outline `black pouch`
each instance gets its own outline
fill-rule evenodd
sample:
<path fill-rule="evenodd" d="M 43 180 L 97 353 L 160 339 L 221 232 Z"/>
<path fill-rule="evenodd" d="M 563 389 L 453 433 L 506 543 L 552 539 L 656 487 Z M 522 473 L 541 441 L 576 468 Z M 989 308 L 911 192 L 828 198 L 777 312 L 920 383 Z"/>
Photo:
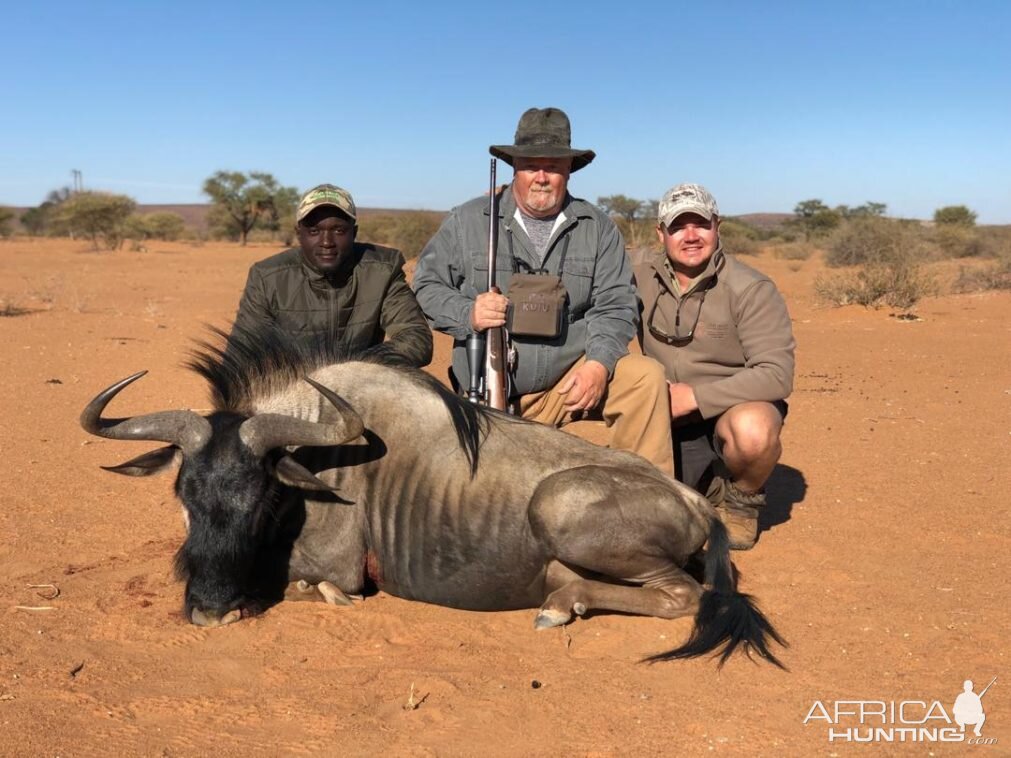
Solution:
<path fill-rule="evenodd" d="M 509 302 L 507 313 L 507 329 L 512 335 L 545 338 L 556 338 L 561 334 L 567 296 L 567 292 L 560 276 L 549 274 L 530 274 L 514 273 L 510 281 L 508 294 Z"/>

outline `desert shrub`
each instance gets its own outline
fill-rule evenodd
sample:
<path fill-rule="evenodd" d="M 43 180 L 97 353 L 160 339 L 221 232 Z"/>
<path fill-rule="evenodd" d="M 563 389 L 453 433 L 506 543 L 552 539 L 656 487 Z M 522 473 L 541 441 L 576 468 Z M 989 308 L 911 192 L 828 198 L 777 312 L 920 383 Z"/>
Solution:
<path fill-rule="evenodd" d="M 229 214 L 226 208 L 220 205 L 212 205 L 208 210 L 206 218 L 208 229 L 208 238 L 215 240 L 238 240 L 242 233 L 239 223 Z"/>
<path fill-rule="evenodd" d="M 282 187 L 270 173 L 252 171 L 248 173 L 230 171 L 219 171 L 204 181 L 203 192 L 211 198 L 213 206 L 207 220 L 219 235 L 236 237 L 242 245 L 246 244 L 250 232 L 255 228 L 266 228 L 274 231 L 278 229 L 282 218 L 292 213 L 299 195 L 295 187 Z"/>
<path fill-rule="evenodd" d="M 964 205 L 948 206 L 937 209 L 934 214 L 934 222 L 938 225 L 948 225 L 965 226 L 970 227 L 975 225 L 977 214 Z"/>
<path fill-rule="evenodd" d="M 657 244 L 656 229 L 656 220 L 655 216 L 648 218 L 638 218 L 631 221 L 621 216 L 611 217 L 621 233 L 627 248 L 631 250 L 654 248 Z"/>
<path fill-rule="evenodd" d="M 839 226 L 843 219 L 843 215 L 838 211 L 829 208 L 819 199 L 810 199 L 797 204 L 794 209 L 795 218 L 788 222 L 803 231 L 807 240 L 824 236 Z"/>
<path fill-rule="evenodd" d="M 986 226 L 984 227 L 977 227 L 975 231 L 980 237 L 985 248 L 986 254 L 998 258 L 1011 258 L 1011 226 Z"/>
<path fill-rule="evenodd" d="M 874 263 L 885 263 L 913 256 L 925 257 L 924 245 L 916 228 L 900 221 L 871 216 L 851 219 L 841 226 L 828 241 L 825 258 L 827 266 L 836 267 Z"/>
<path fill-rule="evenodd" d="M 737 255 L 757 255 L 760 251 L 759 239 L 762 237 L 758 231 L 744 222 L 729 218 L 721 220 L 719 231 L 721 241 L 724 249 L 729 253 Z"/>
<path fill-rule="evenodd" d="M 11 232 L 11 222 L 14 218 L 15 214 L 14 211 L 9 208 L 0 206 L 0 237 L 7 237 Z"/>
<path fill-rule="evenodd" d="M 107 248 L 113 250 L 118 249 L 124 237 L 127 220 L 134 211 L 135 203 L 133 199 L 126 196 L 100 192 L 78 192 L 59 205 L 56 219 L 61 227 L 73 234 L 81 234 L 90 238 L 97 251 L 100 238 Z"/>
<path fill-rule="evenodd" d="M 1011 256 L 1000 259 L 992 264 L 972 267 L 964 266 L 960 267 L 958 276 L 952 284 L 952 292 L 957 294 L 995 290 L 1011 290 Z"/>
<path fill-rule="evenodd" d="M 815 282 L 815 291 L 820 298 L 835 305 L 857 304 L 876 308 L 884 305 L 902 309 L 911 309 L 922 297 L 937 293 L 936 281 L 922 270 L 918 262 L 910 255 L 896 257 L 890 260 L 871 262 L 854 271 L 819 276 Z"/>
<path fill-rule="evenodd" d="M 157 212 L 146 214 L 134 214 L 127 219 L 125 226 L 125 236 L 138 241 L 153 239 L 173 241 L 182 237 L 186 231 L 184 219 L 178 214 L 169 212 Z"/>
<path fill-rule="evenodd" d="M 817 248 L 813 245 L 804 241 L 792 241 L 779 244 L 777 244 L 772 247 L 774 257 L 786 260 L 807 260 L 816 252 Z"/>
<path fill-rule="evenodd" d="M 399 249 L 407 259 L 415 258 L 427 243 L 435 234 L 441 223 L 440 213 L 412 212 L 371 214 L 359 219 L 358 239 Z"/>
<path fill-rule="evenodd" d="M 49 206 L 41 206 L 27 209 L 20 217 L 21 224 L 31 236 L 37 236 L 45 233 L 48 226 L 51 214 Z"/>
<path fill-rule="evenodd" d="M 150 236 L 155 239 L 173 241 L 182 237 L 185 232 L 185 221 L 179 214 L 168 212 L 158 212 L 146 214 L 146 224 L 150 232 Z"/>
<path fill-rule="evenodd" d="M 938 257 L 945 258 L 990 257 L 993 253 L 989 239 L 985 238 L 976 228 L 960 225 L 937 225 L 931 231 L 930 240 L 936 248 Z"/>

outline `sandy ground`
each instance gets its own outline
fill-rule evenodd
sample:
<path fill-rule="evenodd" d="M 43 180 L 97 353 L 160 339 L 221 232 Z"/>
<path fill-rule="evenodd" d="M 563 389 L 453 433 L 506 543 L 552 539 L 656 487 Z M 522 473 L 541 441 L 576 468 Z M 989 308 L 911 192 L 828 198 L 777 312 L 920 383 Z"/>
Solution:
<path fill-rule="evenodd" d="M 103 441 L 85 434 L 76 423 L 80 410 L 97 391 L 140 368 L 151 372 L 113 404 L 113 415 L 208 405 L 203 383 L 179 364 L 204 323 L 225 324 L 234 312 L 249 263 L 272 252 L 271 248 L 153 243 L 149 252 L 94 253 L 81 241 L 0 241 L 0 296 L 15 315 L 0 318 L 2 401 L 0 511 L 0 754 L 20 756 L 135 755 L 708 755 L 842 755 L 863 747 L 829 739 L 825 718 L 802 723 L 817 700 L 831 712 L 836 700 L 941 702 L 948 713 L 966 678 L 981 685 L 1000 676 L 985 698 L 987 746 L 894 743 L 881 746 L 885 754 L 1010 754 L 1011 678 L 1007 663 L 1011 608 L 1008 603 L 1011 400 L 1011 293 L 937 297 L 921 303 L 914 323 L 861 307 L 820 308 L 811 285 L 821 263 L 749 259 L 779 282 L 789 301 L 798 340 L 798 375 L 785 436 L 785 455 L 770 484 L 771 502 L 758 548 L 734 555 L 744 591 L 752 593 L 789 642 L 786 672 L 736 656 L 721 672 L 710 659 L 649 666 L 638 659 L 681 643 L 692 623 L 604 614 L 544 633 L 532 630 L 533 611 L 473 614 L 379 595 L 346 610 L 313 603 L 282 603 L 258 618 L 211 631 L 190 626 L 180 615 L 182 591 L 170 568 L 184 531 L 170 476 L 130 480 L 100 470 L 144 451 L 138 443 Z M 444 378 L 448 347 L 440 339 L 432 372 Z M 860 725 L 844 715 L 836 729 Z"/>

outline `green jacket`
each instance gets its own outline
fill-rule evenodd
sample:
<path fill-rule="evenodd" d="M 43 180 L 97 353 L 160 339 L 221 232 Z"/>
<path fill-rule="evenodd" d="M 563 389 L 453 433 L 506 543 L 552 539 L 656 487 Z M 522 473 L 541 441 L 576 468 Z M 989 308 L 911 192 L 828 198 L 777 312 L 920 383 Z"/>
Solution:
<path fill-rule="evenodd" d="M 563 249 L 565 253 L 561 279 L 569 295 L 562 335 L 552 340 L 512 336 L 517 358 L 513 379 L 513 396 L 551 388 L 582 355 L 602 363 L 612 376 L 616 362 L 628 352 L 629 342 L 634 338 L 637 313 L 631 270 L 620 232 L 609 217 L 587 201 L 569 196 L 564 206 L 565 221 L 552 236 L 542 265 L 551 273 L 557 275 Z M 487 289 L 488 197 L 479 197 L 453 209 L 420 256 L 413 282 L 419 302 L 434 328 L 454 337 L 453 372 L 462 387 L 468 386 L 469 376 L 465 344 L 471 332 L 470 315 L 476 296 Z M 496 285 L 508 296 L 514 256 L 522 271 L 542 266 L 532 242 L 514 216 L 517 207 L 510 187 L 502 193 L 498 206 L 498 240 L 496 262 Z"/>
<path fill-rule="evenodd" d="M 665 266 L 663 251 L 639 251 L 631 258 L 641 301 L 640 344 L 644 353 L 664 365 L 668 381 L 688 384 L 693 388 L 702 419 L 712 418 L 741 403 L 751 401 L 773 401 L 787 398 L 793 389 L 795 340 L 786 304 L 773 281 L 760 272 L 726 254 L 719 248 L 712 256 L 703 275 L 682 295 L 673 284 Z M 694 325 L 696 313 L 699 318 L 690 342 L 680 346 L 666 344 L 653 333 L 684 338 Z M 675 422 L 679 425 L 698 419 L 695 413 Z M 680 324 L 676 327 L 678 305 L 682 307 Z"/>
<path fill-rule="evenodd" d="M 307 263 L 298 248 L 288 249 L 253 265 L 250 269 L 234 326 L 247 330 L 271 323 L 295 338 L 323 332 L 333 336 L 341 346 L 350 351 L 358 351 L 385 342 L 411 364 L 420 367 L 431 362 L 433 345 L 431 332 L 404 274 L 404 259 L 399 251 L 366 243 L 354 243 L 354 263 L 350 270 L 327 277 Z"/>

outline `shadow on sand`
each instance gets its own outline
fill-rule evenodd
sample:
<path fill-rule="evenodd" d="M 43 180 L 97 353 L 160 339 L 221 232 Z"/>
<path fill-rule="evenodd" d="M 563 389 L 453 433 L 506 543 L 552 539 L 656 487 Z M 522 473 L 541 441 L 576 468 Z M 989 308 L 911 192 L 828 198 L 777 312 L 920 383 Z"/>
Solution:
<path fill-rule="evenodd" d="M 766 484 L 767 504 L 759 513 L 759 529 L 760 533 L 771 529 L 790 520 L 794 505 L 803 501 L 807 491 L 807 483 L 803 473 L 799 470 L 789 466 L 778 464 Z"/>

